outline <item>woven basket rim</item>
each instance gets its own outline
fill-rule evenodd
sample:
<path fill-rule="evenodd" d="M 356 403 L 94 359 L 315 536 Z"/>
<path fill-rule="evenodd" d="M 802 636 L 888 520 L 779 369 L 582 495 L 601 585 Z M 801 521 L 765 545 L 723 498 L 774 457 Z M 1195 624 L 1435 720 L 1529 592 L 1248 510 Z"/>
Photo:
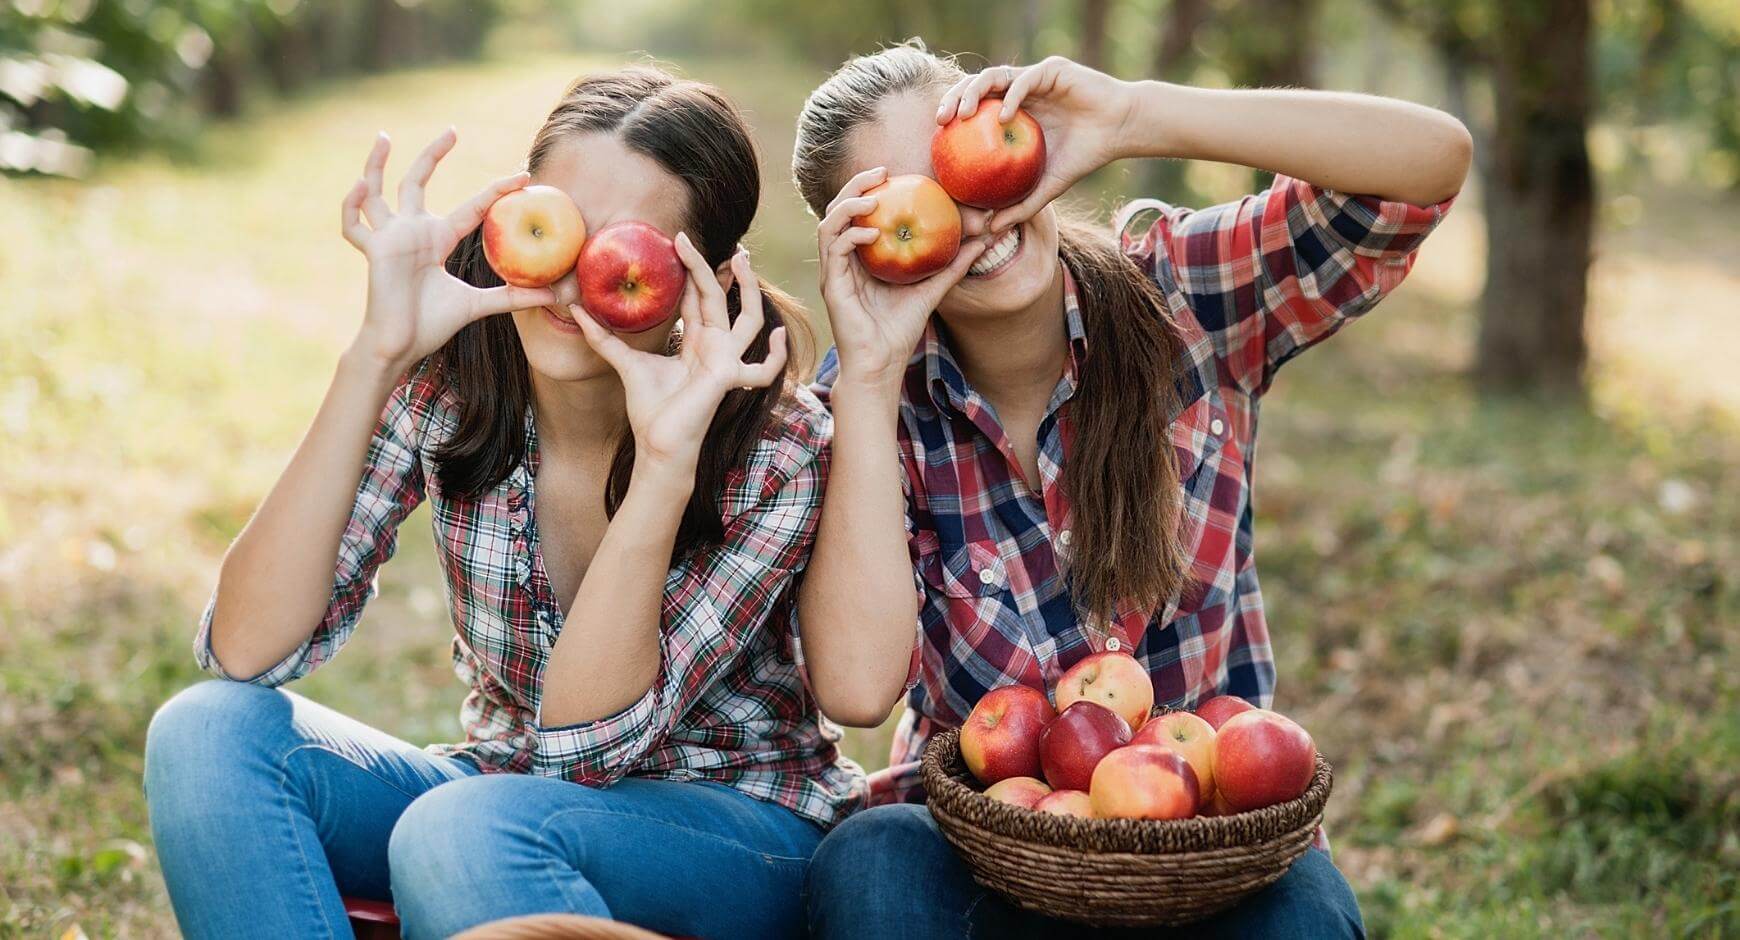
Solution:
<path fill-rule="evenodd" d="M 1294 800 L 1232 815 L 1174 820 L 1088 819 L 1044 813 L 988 798 L 977 787 L 960 754 L 957 728 L 936 734 L 926 747 L 920 767 L 931 810 L 959 818 L 967 810 L 981 828 L 1009 838 L 1083 855 L 1123 854 L 1140 855 L 1174 855 L 1233 850 L 1263 844 L 1320 824 L 1333 783 L 1332 767 L 1319 753 L 1313 778 L 1305 793 Z"/>

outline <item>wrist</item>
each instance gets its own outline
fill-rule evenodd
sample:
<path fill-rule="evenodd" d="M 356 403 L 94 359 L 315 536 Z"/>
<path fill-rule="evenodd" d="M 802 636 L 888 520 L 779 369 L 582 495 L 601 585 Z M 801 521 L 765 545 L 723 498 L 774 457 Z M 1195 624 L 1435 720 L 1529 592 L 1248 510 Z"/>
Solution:
<path fill-rule="evenodd" d="M 1177 158 L 1190 156 L 1179 132 L 1184 126 L 1182 100 L 1191 90 L 1187 87 L 1156 80 L 1144 80 L 1126 83 L 1124 114 L 1115 143 L 1115 151 L 1119 157 Z"/>
<path fill-rule="evenodd" d="M 850 411 L 867 411 L 892 414 L 897 411 L 901 395 L 905 368 L 884 373 L 872 373 L 862 374 L 843 371 L 832 386 L 829 394 L 831 407 L 836 414 L 843 409 Z"/>
<path fill-rule="evenodd" d="M 665 501 L 673 501 L 681 507 L 693 492 L 698 465 L 698 454 L 686 457 L 663 456 L 637 452 L 632 467 L 629 490 L 626 499 L 633 499 L 638 495 Z"/>
<path fill-rule="evenodd" d="M 358 382 L 383 393 L 383 397 L 394 388 L 411 364 L 388 359 L 375 354 L 360 343 L 354 343 L 340 355 L 337 370 L 339 376 Z"/>

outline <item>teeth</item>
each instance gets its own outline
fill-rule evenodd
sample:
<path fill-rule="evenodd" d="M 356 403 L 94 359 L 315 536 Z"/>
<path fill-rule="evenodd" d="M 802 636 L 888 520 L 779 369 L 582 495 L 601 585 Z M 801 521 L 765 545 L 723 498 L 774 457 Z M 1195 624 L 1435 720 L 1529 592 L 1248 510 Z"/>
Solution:
<path fill-rule="evenodd" d="M 1016 254 L 1020 245 L 1020 229 L 1017 227 L 985 251 L 968 269 L 968 274 L 976 276 L 983 275 L 999 268 Z"/>

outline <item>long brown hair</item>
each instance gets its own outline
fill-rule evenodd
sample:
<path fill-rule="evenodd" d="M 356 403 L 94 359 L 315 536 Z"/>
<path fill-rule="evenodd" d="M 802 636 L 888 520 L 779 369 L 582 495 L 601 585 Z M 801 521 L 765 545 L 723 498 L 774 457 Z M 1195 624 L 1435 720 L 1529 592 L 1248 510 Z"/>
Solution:
<path fill-rule="evenodd" d="M 643 66 L 579 79 L 568 88 L 533 139 L 526 167 L 535 174 L 559 143 L 577 134 L 612 132 L 629 148 L 653 159 L 683 183 L 689 193 L 685 230 L 708 263 L 716 267 L 729 259 L 752 222 L 759 202 L 760 172 L 753 140 L 743 116 L 718 89 Z M 511 316 L 503 314 L 467 325 L 431 358 L 438 375 L 459 401 L 457 429 L 436 450 L 437 477 L 444 493 L 453 498 L 476 499 L 495 487 L 519 465 L 527 447 L 525 417 L 532 400 L 527 361 Z M 696 483 L 679 528 L 673 558 L 723 538 L 719 501 L 729 473 L 744 466 L 752 448 L 789 392 L 789 380 L 803 368 L 794 355 L 783 380 L 765 388 L 737 389 L 726 394 L 703 439 Z M 762 281 L 765 322 L 745 358 L 758 362 L 767 355 L 770 332 L 785 324 L 790 334 L 806 327 L 802 308 L 792 297 Z M 479 232 L 472 232 L 447 261 L 448 270 L 466 282 L 487 288 L 502 283 L 483 257 Z M 605 507 L 612 516 L 628 491 L 635 443 L 625 424 L 606 482 Z M 734 323 L 741 307 L 737 285 L 727 293 L 729 316 Z"/>
<path fill-rule="evenodd" d="M 1088 621 L 1111 617 L 1120 601 L 1156 607 L 1176 595 L 1183 581 L 1184 554 L 1179 527 L 1180 481 L 1169 428 L 1179 400 L 1173 375 L 1183 351 L 1159 289 L 1102 226 L 1060 217 L 1058 251 L 1075 282 L 1088 344 L 1077 390 L 1068 407 L 1074 430 L 1065 462 L 1063 484 L 1072 506 L 1074 537 L 1067 562 L 1073 600 Z M 808 97 L 799 118 L 793 162 L 795 180 L 811 210 L 819 216 L 848 177 L 851 131 L 875 119 L 880 101 L 895 94 L 944 90 L 966 74 L 952 60 L 937 57 L 916 40 L 848 61 Z"/>

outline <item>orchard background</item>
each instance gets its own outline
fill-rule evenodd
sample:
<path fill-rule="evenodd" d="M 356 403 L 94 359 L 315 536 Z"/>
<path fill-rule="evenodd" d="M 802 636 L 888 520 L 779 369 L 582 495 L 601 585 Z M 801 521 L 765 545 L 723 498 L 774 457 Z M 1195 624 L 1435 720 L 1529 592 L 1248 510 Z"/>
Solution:
<path fill-rule="evenodd" d="M 1483 163 L 1409 280 L 1376 314 L 1287 368 L 1266 403 L 1257 490 L 1257 540 L 1281 673 L 1276 705 L 1304 721 L 1339 771 L 1328 824 L 1374 936 L 1740 936 L 1740 368 L 1740 194 L 1740 9 L 1716 0 L 1133 0 L 864 4 L 854 11 L 797 2 L 649 2 L 630 24 L 605 2 L 329 0 L 0 0 L 0 362 L 0 937 L 174 935 L 138 789 L 144 728 L 156 705 L 197 678 L 187 644 L 222 553 L 295 446 L 362 311 L 363 260 L 337 237 L 338 206 L 375 131 L 388 130 L 404 154 L 451 123 L 461 144 L 436 177 L 430 205 L 448 205 L 521 162 L 531 132 L 569 78 L 648 57 L 727 89 L 759 131 L 767 196 L 751 242 L 760 270 L 816 305 L 813 226 L 788 181 L 792 122 L 804 96 L 847 52 L 912 35 L 1001 62 L 1065 53 L 1117 72 L 1213 84 L 1292 83 L 1395 94 L 1453 109 L 1475 129 Z M 415 742 L 454 739 L 460 688 L 447 663 L 448 625 L 425 512 L 416 514 L 353 643 L 298 690 Z M 1247 171 L 1209 165 L 1127 163 L 1100 173 L 1081 194 L 1088 209 L 1155 192 L 1181 204 L 1227 199 L 1259 184 Z M 1519 200 L 1566 182 L 1514 158 L 1546 148 L 1583 193 L 1593 223 L 1530 230 Z M 1587 285 L 1576 309 L 1529 302 L 1547 278 Z M 869 768 L 885 762 L 886 730 L 851 733 L 850 752 Z M 1585 236 L 1593 264 L 1566 273 Z M 1487 263 L 1495 224 L 1505 264 Z"/>

